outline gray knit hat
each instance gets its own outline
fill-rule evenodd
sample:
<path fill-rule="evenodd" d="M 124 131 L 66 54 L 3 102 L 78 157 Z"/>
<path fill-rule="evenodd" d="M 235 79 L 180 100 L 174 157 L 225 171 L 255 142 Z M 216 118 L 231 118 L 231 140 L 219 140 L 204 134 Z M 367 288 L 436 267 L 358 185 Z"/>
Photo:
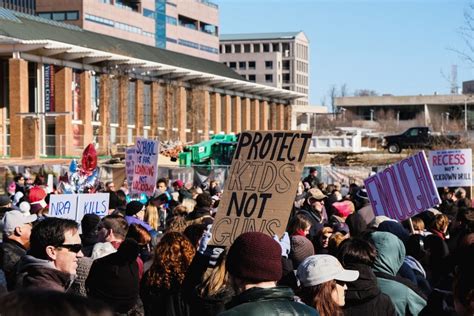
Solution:
<path fill-rule="evenodd" d="M 311 241 L 307 238 L 303 236 L 296 235 L 291 237 L 291 250 L 289 255 L 293 262 L 293 265 L 296 270 L 300 263 L 306 259 L 306 258 L 315 254 L 314 247 Z"/>

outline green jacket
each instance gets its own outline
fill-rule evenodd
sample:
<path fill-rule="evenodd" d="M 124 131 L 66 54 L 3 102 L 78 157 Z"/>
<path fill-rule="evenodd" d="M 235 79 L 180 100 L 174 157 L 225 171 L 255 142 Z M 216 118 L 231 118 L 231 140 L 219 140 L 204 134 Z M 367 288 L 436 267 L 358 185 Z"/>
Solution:
<path fill-rule="evenodd" d="M 308 315 L 319 316 L 319 313 L 313 308 L 302 303 L 296 302 L 293 290 L 291 288 L 280 286 L 282 287 L 264 288 L 252 288 L 243 292 L 237 296 L 226 306 L 227 310 L 219 314 L 220 316 L 241 315 L 249 316 L 286 315 Z"/>
<path fill-rule="evenodd" d="M 403 243 L 398 237 L 388 232 L 374 232 L 371 236 L 377 250 L 377 257 L 373 269 L 377 277 L 378 284 L 382 292 L 388 295 L 394 304 L 398 315 L 418 315 L 427 303 L 424 297 L 416 290 L 415 285 L 409 283 L 407 279 L 397 277 L 396 275 L 403 263 L 406 251 Z"/>

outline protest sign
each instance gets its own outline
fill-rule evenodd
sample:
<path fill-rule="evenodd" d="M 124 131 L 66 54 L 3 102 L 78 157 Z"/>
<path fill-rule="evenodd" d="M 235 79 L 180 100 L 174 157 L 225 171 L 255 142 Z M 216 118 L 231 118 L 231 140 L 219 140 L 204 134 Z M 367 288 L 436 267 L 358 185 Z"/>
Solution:
<path fill-rule="evenodd" d="M 225 188 L 213 226 L 211 245 L 229 246 L 240 234 L 251 231 L 258 231 L 272 236 L 276 234 L 281 237 L 285 231 L 306 157 L 312 134 L 307 132 L 291 131 L 280 132 L 272 131 L 241 132 L 228 177 L 225 183 Z"/>
<path fill-rule="evenodd" d="M 78 194 L 77 211 L 77 221 L 81 221 L 81 220 L 85 214 L 95 214 L 101 217 L 108 215 L 109 203 L 109 193 L 98 193 L 94 194 Z"/>
<path fill-rule="evenodd" d="M 372 207 L 376 216 L 380 215 L 384 215 L 390 218 L 402 221 L 430 208 L 441 203 L 439 195 L 435 184 L 424 151 L 399 162 L 368 178 L 364 182 Z"/>
<path fill-rule="evenodd" d="M 77 206 L 77 194 L 62 194 L 58 195 L 53 193 L 50 197 L 49 212 L 49 216 L 62 218 L 76 220 Z"/>
<path fill-rule="evenodd" d="M 135 157 L 133 169 L 133 178 L 131 188 L 131 192 L 135 194 L 145 193 L 146 195 L 151 196 L 154 194 L 156 184 L 158 163 L 159 147 L 159 141 L 156 141 L 143 138 L 137 138 L 136 144 Z"/>
<path fill-rule="evenodd" d="M 472 149 L 450 149 L 446 150 L 429 151 L 429 162 L 435 183 L 437 187 L 472 187 Z"/>
<path fill-rule="evenodd" d="M 136 151 L 135 147 L 128 147 L 125 154 L 126 176 L 127 183 L 129 188 L 133 187 L 132 186 L 134 171 L 135 151 Z"/>
<path fill-rule="evenodd" d="M 101 217 L 108 215 L 109 199 L 109 193 L 97 193 L 93 194 L 68 194 L 50 195 L 49 214 L 52 217 L 56 217 L 70 219 L 80 222 L 85 214 L 95 214 Z"/>

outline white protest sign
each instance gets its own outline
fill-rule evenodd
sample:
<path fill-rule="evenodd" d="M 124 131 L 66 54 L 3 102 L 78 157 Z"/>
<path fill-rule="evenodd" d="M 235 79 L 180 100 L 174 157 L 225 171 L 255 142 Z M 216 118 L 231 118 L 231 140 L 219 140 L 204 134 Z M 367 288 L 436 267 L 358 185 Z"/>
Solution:
<path fill-rule="evenodd" d="M 159 148 L 159 141 L 151 140 L 143 138 L 137 138 L 134 165 L 134 172 L 131 190 L 132 193 L 137 194 L 144 193 L 149 196 L 153 195 L 155 190 L 157 175 Z"/>
<path fill-rule="evenodd" d="M 446 150 L 429 151 L 429 162 L 435 183 L 436 183 L 437 187 L 468 187 L 472 186 L 472 149 L 450 149 Z"/>
<path fill-rule="evenodd" d="M 85 214 L 95 214 L 101 217 L 108 215 L 109 203 L 109 193 L 96 193 L 94 194 L 78 194 L 77 211 L 77 221 L 81 221 Z"/>
<path fill-rule="evenodd" d="M 441 203 L 441 201 L 424 152 L 421 152 L 413 156 L 407 158 L 366 179 L 364 182 L 375 215 L 384 215 L 390 218 L 402 221 L 430 208 Z"/>
<path fill-rule="evenodd" d="M 67 219 L 76 220 L 77 203 L 78 195 L 76 194 L 63 194 L 59 195 L 53 194 L 50 197 L 49 212 L 49 216 L 63 218 Z"/>
<path fill-rule="evenodd" d="M 128 147 L 126 150 L 125 158 L 126 178 L 129 189 L 130 188 L 132 187 L 133 178 L 134 172 L 135 152 L 135 147 Z"/>

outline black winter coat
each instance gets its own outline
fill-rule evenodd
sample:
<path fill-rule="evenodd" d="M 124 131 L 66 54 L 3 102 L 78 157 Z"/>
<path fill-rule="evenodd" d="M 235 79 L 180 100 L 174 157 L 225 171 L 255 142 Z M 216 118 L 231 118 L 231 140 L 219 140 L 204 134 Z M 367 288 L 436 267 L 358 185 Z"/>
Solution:
<path fill-rule="evenodd" d="M 181 289 L 181 285 L 177 282 L 172 281 L 170 289 L 147 285 L 147 281 L 149 277 L 149 271 L 147 271 L 142 280 L 140 290 L 140 296 L 142 300 L 145 312 L 145 316 L 152 316 L 156 315 L 169 316 L 190 316 L 190 307 L 184 299 L 184 295 Z"/>
<path fill-rule="evenodd" d="M 4 271 L 7 283 L 8 290 L 13 291 L 16 283 L 17 271 L 17 266 L 22 256 L 26 255 L 26 249 L 19 243 L 13 240 L 4 237 L 4 241 L 0 245 L 0 268 Z"/>
<path fill-rule="evenodd" d="M 346 284 L 348 288 L 345 294 L 344 316 L 370 315 L 379 316 L 392 316 L 396 315 L 396 310 L 390 298 L 386 294 L 382 293 L 378 286 L 376 277 L 372 270 L 368 265 L 360 264 L 348 264 L 344 266 L 346 269 L 358 270 L 360 274 L 358 280 Z"/>

